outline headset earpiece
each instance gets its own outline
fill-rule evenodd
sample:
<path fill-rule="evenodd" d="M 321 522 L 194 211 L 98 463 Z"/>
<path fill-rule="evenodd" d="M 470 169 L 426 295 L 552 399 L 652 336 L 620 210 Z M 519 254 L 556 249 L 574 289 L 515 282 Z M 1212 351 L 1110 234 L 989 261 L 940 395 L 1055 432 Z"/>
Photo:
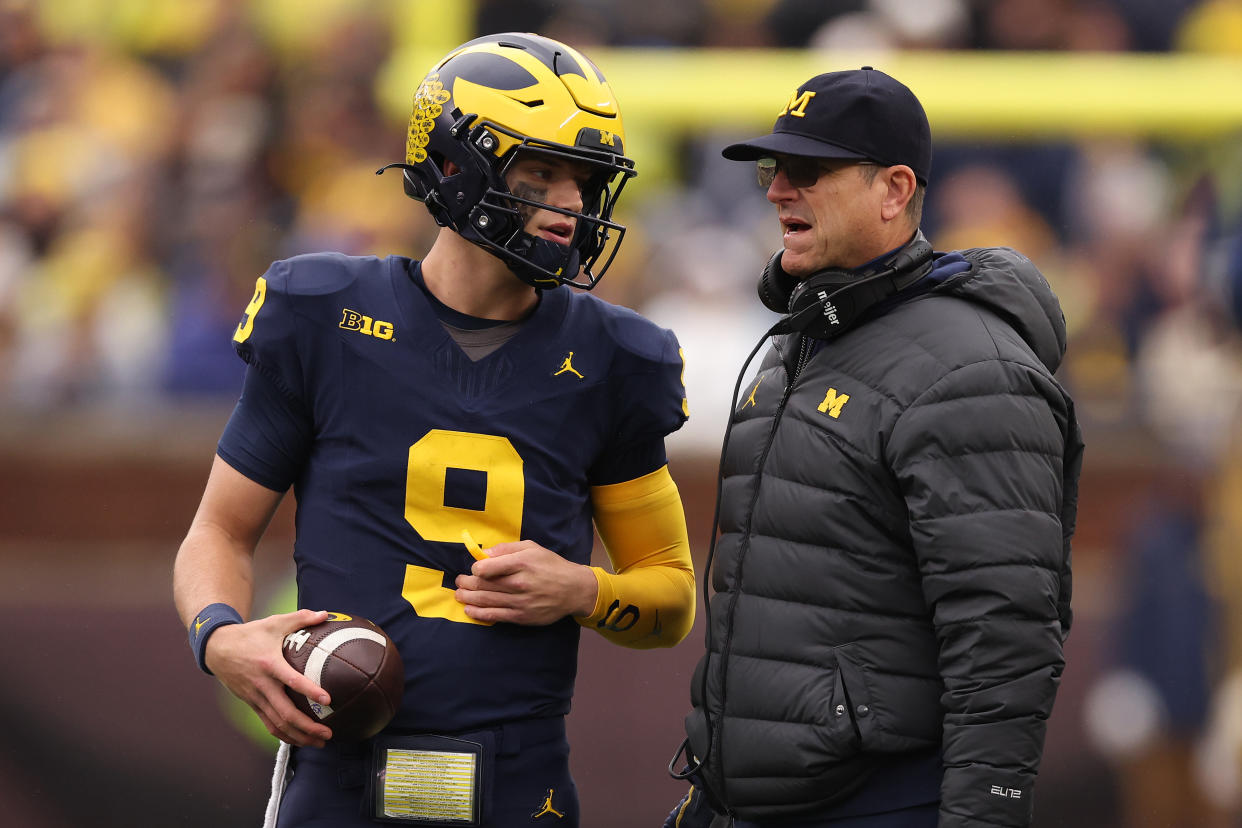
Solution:
<path fill-rule="evenodd" d="M 791 296 L 798 284 L 798 280 L 784 271 L 780 263 L 784 250 L 780 250 L 772 255 L 763 270 L 757 286 L 758 295 L 764 306 L 778 313 L 784 314 L 789 312 Z"/>
<path fill-rule="evenodd" d="M 873 298 L 868 288 L 875 284 L 874 278 L 861 277 L 853 271 L 832 268 L 817 272 L 801 282 L 794 291 L 789 300 L 789 318 L 791 325 L 802 333 L 817 339 L 830 339 L 849 329 L 863 312 L 883 296 Z"/>

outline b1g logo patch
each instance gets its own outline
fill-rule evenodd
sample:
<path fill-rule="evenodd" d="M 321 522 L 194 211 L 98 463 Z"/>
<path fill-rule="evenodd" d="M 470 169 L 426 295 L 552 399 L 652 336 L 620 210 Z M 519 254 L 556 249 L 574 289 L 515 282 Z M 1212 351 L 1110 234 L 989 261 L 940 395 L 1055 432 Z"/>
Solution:
<path fill-rule="evenodd" d="M 354 331 L 380 339 L 390 341 L 394 339 L 394 328 L 391 323 L 374 319 L 362 313 L 347 308 L 342 310 L 342 319 L 339 325 L 342 329 Z"/>

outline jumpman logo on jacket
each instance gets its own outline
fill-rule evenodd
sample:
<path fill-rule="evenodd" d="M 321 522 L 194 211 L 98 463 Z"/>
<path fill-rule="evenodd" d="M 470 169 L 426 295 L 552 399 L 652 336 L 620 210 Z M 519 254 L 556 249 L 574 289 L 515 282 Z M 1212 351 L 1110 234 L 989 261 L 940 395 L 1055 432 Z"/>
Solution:
<path fill-rule="evenodd" d="M 763 377 L 761 377 L 756 383 L 749 396 L 740 408 L 744 408 L 748 405 L 755 406 L 757 405 L 755 398 L 756 393 L 760 384 L 762 383 Z"/>
<path fill-rule="evenodd" d="M 585 379 L 585 377 L 574 368 L 572 364 L 573 351 L 569 351 L 559 369 L 552 375 L 555 376 L 568 372 L 573 373 L 581 379 Z"/>
<path fill-rule="evenodd" d="M 559 819 L 564 819 L 564 814 L 553 807 L 552 801 L 554 790 L 550 788 L 547 791 L 544 801 L 540 809 L 535 812 L 531 815 L 534 820 L 550 814 Z"/>

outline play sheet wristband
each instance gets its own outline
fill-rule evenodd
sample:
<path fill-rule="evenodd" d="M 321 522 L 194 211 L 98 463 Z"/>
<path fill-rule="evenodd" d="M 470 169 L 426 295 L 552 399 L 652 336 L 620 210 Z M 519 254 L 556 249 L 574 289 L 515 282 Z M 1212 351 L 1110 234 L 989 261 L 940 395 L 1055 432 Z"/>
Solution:
<path fill-rule="evenodd" d="M 483 749 L 481 744 L 461 739 L 438 736 L 414 736 L 382 737 L 375 739 L 372 751 L 373 816 L 380 821 L 416 825 L 453 826 L 477 826 L 481 824 L 481 777 Z"/>

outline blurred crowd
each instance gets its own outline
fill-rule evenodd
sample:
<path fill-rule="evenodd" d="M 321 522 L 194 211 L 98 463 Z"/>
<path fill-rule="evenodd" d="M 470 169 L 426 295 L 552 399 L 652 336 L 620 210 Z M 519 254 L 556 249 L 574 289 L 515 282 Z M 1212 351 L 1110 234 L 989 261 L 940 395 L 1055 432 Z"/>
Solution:
<path fill-rule="evenodd" d="M 435 231 L 423 210 L 403 197 L 398 181 L 371 173 L 400 156 L 404 110 L 382 103 L 381 82 L 412 91 L 418 77 L 390 78 L 428 15 L 450 4 L 409 0 L 115 0 L 0 0 L 0 399 L 26 409 L 99 401 L 139 403 L 154 396 L 232 394 L 239 372 L 225 344 L 255 277 L 274 259 L 311 250 L 418 255 Z M 1026 251 L 1056 283 L 1078 342 L 1067 373 L 1090 418 L 1111 424 L 1135 416 L 1135 396 L 1190 373 L 1217 384 L 1186 413 L 1174 394 L 1156 394 L 1143 415 L 1194 454 L 1215 457 L 1236 403 L 1234 360 L 1220 326 L 1198 324 L 1205 239 L 1223 236 L 1239 210 L 1238 175 L 1242 168 L 1236 144 L 1161 146 L 1121 139 L 1100 143 L 939 144 L 925 227 L 939 248 L 1006 243 Z M 804 48 L 883 46 L 902 49 L 1242 51 L 1242 2 L 1227 0 L 629 0 L 478 0 L 463 23 L 462 37 L 503 30 L 535 30 L 580 46 Z M 647 182 L 621 206 L 632 232 L 602 293 L 663 318 L 683 313 L 689 338 L 695 325 L 762 331 L 764 319 L 747 299 L 756 267 L 780 241 L 748 171 L 718 159 L 724 135 L 700 129 L 692 136 L 669 135 L 683 161 L 677 181 Z M 725 404 L 713 389 L 700 408 L 719 413 Z M 741 362 L 715 353 L 722 367 Z"/>
<path fill-rule="evenodd" d="M 140 406 L 172 400 L 229 400 L 240 389 L 241 369 L 228 343 L 256 278 L 273 259 L 319 250 L 419 257 L 437 230 L 423 208 L 404 197 L 398 179 L 372 173 L 402 156 L 405 112 L 384 102 L 383 83 L 412 92 L 423 72 L 393 78 L 394 67 L 436 21 L 426 16 L 464 4 L 383 0 L 0 0 L 0 395 L 5 411 L 29 415 L 76 405 Z M 1117 627 L 1087 725 L 1100 750 L 1135 771 L 1136 812 L 1175 806 L 1142 801 L 1151 750 L 1171 744 L 1197 804 L 1174 807 L 1237 813 L 1242 721 L 1242 622 L 1237 538 L 1242 536 L 1242 338 L 1242 128 L 1234 135 L 1178 143 L 1119 137 L 1087 141 L 937 144 L 924 228 L 938 249 L 1004 244 L 1021 249 L 1042 268 L 1063 301 L 1072 337 L 1062 379 L 1073 389 L 1088 438 L 1088 463 L 1121 460 L 1159 472 L 1126 519 L 1127 537 L 1113 551 Z M 460 39 L 505 30 L 538 31 L 581 47 L 858 48 L 1242 54 L 1242 0 L 479 0 L 466 8 Z M 773 317 L 753 300 L 756 271 L 779 244 L 778 228 L 749 170 L 718 158 L 728 131 L 670 135 L 681 163 L 674 181 L 646 181 L 622 201 L 627 245 L 598 291 L 675 329 L 686 348 L 692 417 L 680 447 L 709 452 L 717 446 L 738 366 Z"/>

